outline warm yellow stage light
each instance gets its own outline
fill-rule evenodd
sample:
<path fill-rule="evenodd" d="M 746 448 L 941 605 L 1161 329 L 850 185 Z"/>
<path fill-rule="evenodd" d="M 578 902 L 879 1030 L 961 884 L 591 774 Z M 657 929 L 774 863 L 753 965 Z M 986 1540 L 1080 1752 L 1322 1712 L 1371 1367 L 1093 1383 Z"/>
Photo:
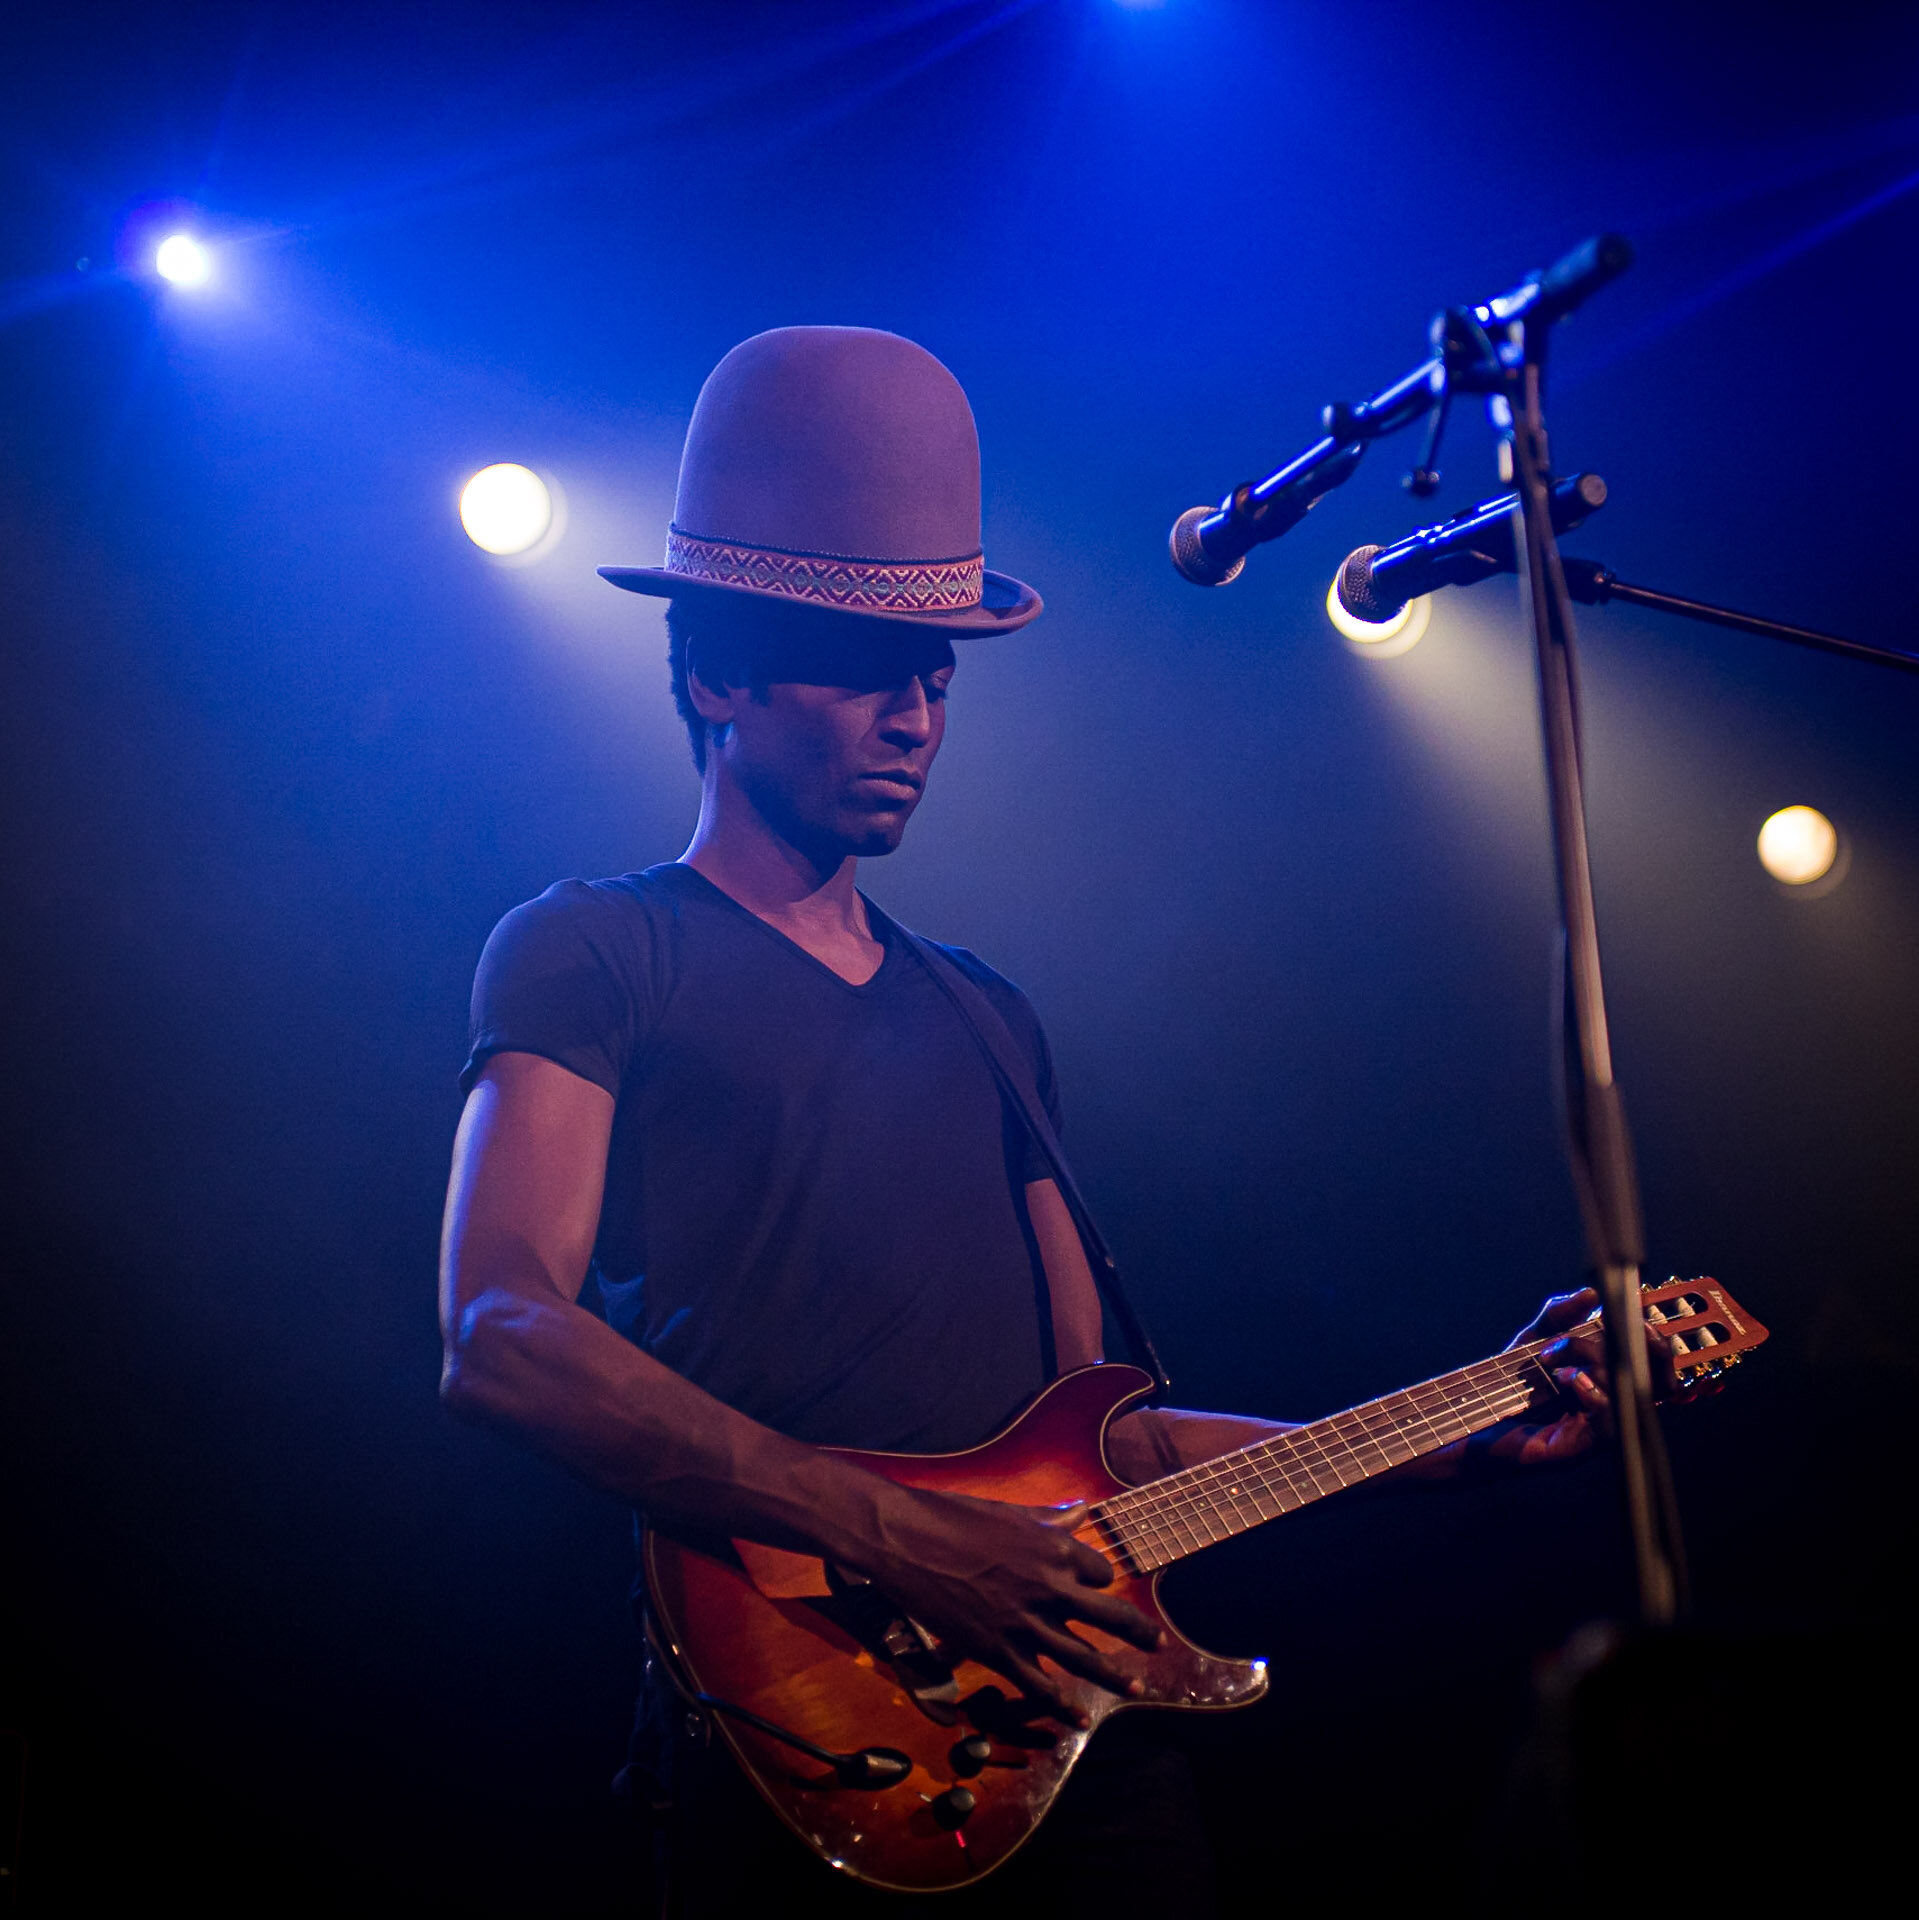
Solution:
<path fill-rule="evenodd" d="M 545 536 L 553 520 L 553 504 L 547 485 L 530 469 L 514 463 L 498 463 L 481 470 L 469 480 L 460 496 L 459 509 L 463 526 L 474 543 L 489 553 L 505 556 L 527 552 Z"/>
<path fill-rule="evenodd" d="M 1795 804 L 1774 813 L 1762 825 L 1757 842 L 1759 857 L 1767 872 L 1786 885 L 1802 886 L 1820 879 L 1832 868 L 1838 851 L 1838 836 L 1832 822 L 1815 808 Z"/>
<path fill-rule="evenodd" d="M 1357 619 L 1339 601 L 1337 576 L 1326 598 L 1327 613 L 1334 627 L 1361 652 L 1375 658 L 1395 657 L 1409 651 L 1425 633 L 1430 622 L 1431 596 L 1421 596 L 1409 602 L 1387 621 L 1374 623 Z"/>

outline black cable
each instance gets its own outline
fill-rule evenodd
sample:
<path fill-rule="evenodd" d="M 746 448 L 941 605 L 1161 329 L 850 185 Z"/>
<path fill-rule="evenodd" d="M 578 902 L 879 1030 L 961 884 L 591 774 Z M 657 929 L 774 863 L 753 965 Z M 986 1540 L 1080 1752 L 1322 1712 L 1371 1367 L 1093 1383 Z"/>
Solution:
<path fill-rule="evenodd" d="M 907 1778 L 914 1764 L 909 1756 L 894 1747 L 870 1746 L 850 1752 L 835 1752 L 737 1704 L 705 1692 L 691 1696 L 700 1707 L 743 1721 L 780 1743 L 832 1767 L 845 1785 L 890 1787 Z"/>

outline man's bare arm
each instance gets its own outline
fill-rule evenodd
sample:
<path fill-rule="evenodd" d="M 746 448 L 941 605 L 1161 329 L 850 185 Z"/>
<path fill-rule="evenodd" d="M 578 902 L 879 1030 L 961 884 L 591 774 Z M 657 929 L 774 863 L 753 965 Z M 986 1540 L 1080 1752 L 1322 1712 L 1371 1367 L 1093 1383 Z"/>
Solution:
<path fill-rule="evenodd" d="M 1112 1566 L 1050 1515 L 901 1488 L 832 1454 L 791 1440 L 737 1413 L 628 1343 L 577 1304 L 597 1228 L 614 1103 L 603 1090 L 538 1056 L 505 1052 L 488 1061 L 461 1117 L 447 1202 L 442 1257 L 443 1398 L 455 1412 L 508 1426 L 593 1483 L 639 1505 L 659 1525 L 696 1527 L 825 1555 L 870 1575 L 942 1637 L 1005 1673 L 1035 1697 L 1064 1707 L 1040 1659 L 1117 1689 L 1126 1686 L 1119 1669 L 1066 1627 L 1079 1618 L 1144 1646 L 1157 1632 L 1131 1605 L 1102 1591 L 1113 1579 Z"/>
<path fill-rule="evenodd" d="M 454 1412 L 508 1425 L 586 1479 L 645 1508 L 666 1524 L 693 1522 L 796 1548 L 845 1553 L 868 1524 L 881 1482 L 742 1417 L 632 1345 L 578 1305 L 597 1226 L 614 1102 L 601 1088 L 535 1055 L 506 1053 L 491 1059 L 469 1098 L 456 1140 L 441 1250 L 442 1398 Z"/>

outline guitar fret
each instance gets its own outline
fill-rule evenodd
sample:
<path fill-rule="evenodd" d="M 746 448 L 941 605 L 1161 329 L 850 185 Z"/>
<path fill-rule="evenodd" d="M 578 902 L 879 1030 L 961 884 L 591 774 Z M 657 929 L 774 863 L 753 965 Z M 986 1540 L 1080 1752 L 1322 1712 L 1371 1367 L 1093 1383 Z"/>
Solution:
<path fill-rule="evenodd" d="M 1542 1340 L 1397 1393 L 1381 1397 L 1111 1497 L 1093 1512 L 1128 1561 L 1148 1572 L 1523 1412 L 1532 1402 Z"/>

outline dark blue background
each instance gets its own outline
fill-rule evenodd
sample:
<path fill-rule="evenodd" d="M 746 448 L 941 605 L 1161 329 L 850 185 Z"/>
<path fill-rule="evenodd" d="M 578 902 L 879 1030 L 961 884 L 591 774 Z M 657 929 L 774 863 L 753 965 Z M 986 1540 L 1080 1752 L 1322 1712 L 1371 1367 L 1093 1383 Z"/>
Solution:
<path fill-rule="evenodd" d="M 599 1811 L 633 1680 L 622 1513 L 436 1407 L 432 1267 L 472 961 L 496 917 L 558 876 L 623 871 L 680 850 L 697 792 L 667 695 L 659 614 L 590 571 L 658 557 L 684 419 L 711 363 L 765 325 L 855 321 L 921 339 L 967 384 L 986 449 L 988 557 L 1048 598 L 1030 634 L 967 648 L 944 762 L 906 850 L 867 878 L 890 911 L 990 957 L 1034 995 L 1059 1053 L 1073 1152 L 1189 1402 L 1305 1416 L 1487 1351 L 1580 1265 L 1547 1068 L 1551 887 L 1527 652 L 1510 586 L 1456 593 L 1404 659 L 1362 661 L 1331 635 L 1320 600 L 1343 552 L 1414 524 L 1397 443 L 1229 591 L 1197 593 L 1163 559 L 1173 515 L 1301 445 L 1318 412 L 1413 365 L 1436 306 L 1486 294 L 1603 226 L 1632 235 L 1639 264 L 1562 332 L 1551 408 L 1559 466 L 1604 473 L 1613 503 L 1570 547 L 1653 584 L 1909 647 L 1919 140 L 1910 13 L 1872 8 L 1747 17 L 1735 35 L 1689 4 L 1579 9 L 1055 0 L 1021 6 L 72 7 L 16 36 L 0 84 L 10 185 L 1 262 L 10 1051 L 7 1091 L 8 1704 L 30 1741 L 26 1871 L 48 1901 L 144 1886 L 420 1891 L 576 1911 L 613 1898 Z M 1593 843 L 1617 1036 L 1658 1270 L 1716 1271 L 1777 1333 L 1727 1397 L 1670 1424 L 1706 1618 L 1730 1635 L 1871 1635 L 1907 1604 L 1912 1556 L 1900 1409 L 1913 1390 L 1919 681 L 1612 608 L 1583 619 Z M 1278 1703 L 1198 1741 L 1230 1871 L 1277 1892 L 1326 1867 L 1358 1894 L 1497 1876 L 1502 1795 L 1534 1657 L 1625 1594 L 1611 1479 L 1595 1466 L 1534 1484 L 1326 1507 L 1183 1570 L 1175 1599 L 1198 1637 L 1275 1657 Z M 561 478 L 568 531 L 535 566 L 490 563 L 455 517 L 465 476 L 507 458 Z M 1822 806 L 1849 846 L 1843 886 L 1792 898 L 1754 860 L 1759 821 L 1788 802 Z M 190 296 L 144 275 L 168 202 L 197 209 L 219 276 Z M 1489 438 L 1468 414 L 1446 453 L 1445 511 L 1493 490 Z"/>

